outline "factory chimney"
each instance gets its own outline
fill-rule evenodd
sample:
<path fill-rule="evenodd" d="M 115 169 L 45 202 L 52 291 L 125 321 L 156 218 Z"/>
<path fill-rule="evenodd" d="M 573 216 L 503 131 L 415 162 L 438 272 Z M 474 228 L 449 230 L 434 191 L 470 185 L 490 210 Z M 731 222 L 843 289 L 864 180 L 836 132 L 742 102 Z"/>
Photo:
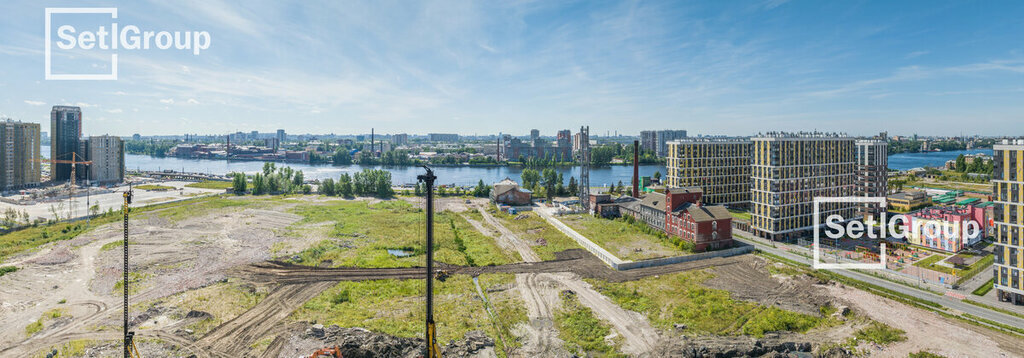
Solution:
<path fill-rule="evenodd" d="M 638 171 L 639 165 L 638 161 L 639 141 L 634 139 L 634 147 L 633 170 L 632 192 L 632 196 L 638 198 L 639 196 L 639 178 Z"/>

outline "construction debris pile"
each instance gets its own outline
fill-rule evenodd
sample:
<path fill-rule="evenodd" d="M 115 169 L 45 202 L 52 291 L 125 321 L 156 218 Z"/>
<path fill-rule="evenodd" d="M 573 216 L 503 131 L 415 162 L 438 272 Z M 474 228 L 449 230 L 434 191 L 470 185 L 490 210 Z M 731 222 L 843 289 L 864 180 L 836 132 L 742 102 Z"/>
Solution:
<path fill-rule="evenodd" d="M 425 347 L 423 338 L 403 338 L 374 332 L 361 328 L 345 328 L 335 325 L 325 326 L 321 324 L 315 324 L 310 326 L 292 340 L 281 353 L 286 356 L 294 349 L 296 353 L 309 351 L 311 347 L 339 347 L 344 358 L 375 357 L 388 357 L 403 358 L 422 357 Z M 481 331 L 469 331 L 462 340 L 452 340 L 442 351 L 444 357 L 471 357 L 490 347 L 494 347 L 494 341 Z"/>

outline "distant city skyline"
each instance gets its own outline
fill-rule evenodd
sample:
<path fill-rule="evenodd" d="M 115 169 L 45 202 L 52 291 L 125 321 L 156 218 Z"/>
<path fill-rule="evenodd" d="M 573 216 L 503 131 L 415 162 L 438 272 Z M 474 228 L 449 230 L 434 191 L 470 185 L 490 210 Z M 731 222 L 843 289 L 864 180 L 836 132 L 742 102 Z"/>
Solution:
<path fill-rule="evenodd" d="M 0 117 L 41 124 L 47 132 L 52 105 L 81 105 L 84 135 L 173 135 L 187 133 L 273 132 L 281 127 L 289 133 L 382 133 L 486 135 L 504 133 L 526 136 L 533 127 L 546 136 L 587 124 L 599 137 L 608 132 L 636 136 L 643 130 L 684 129 L 691 135 L 748 135 L 775 130 L 837 131 L 863 137 L 883 131 L 899 135 L 1024 135 L 1024 22 L 1024 2 L 807 2 L 774 0 L 753 2 L 655 3 L 625 2 L 306 2 L 295 4 L 255 1 L 239 5 L 218 1 L 121 3 L 117 22 L 155 30 L 210 32 L 212 45 L 200 55 L 179 51 L 120 52 L 118 81 L 44 81 L 44 7 L 83 7 L 78 2 L 7 2 L 2 5 L 8 20 L 0 24 Z M 61 60 L 90 61 L 96 58 L 85 55 Z"/>

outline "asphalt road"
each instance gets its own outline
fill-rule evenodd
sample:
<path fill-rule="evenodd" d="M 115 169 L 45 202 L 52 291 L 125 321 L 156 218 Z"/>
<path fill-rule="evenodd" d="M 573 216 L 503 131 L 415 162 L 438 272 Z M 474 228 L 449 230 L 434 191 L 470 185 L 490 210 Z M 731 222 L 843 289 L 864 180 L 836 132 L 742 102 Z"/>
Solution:
<path fill-rule="evenodd" d="M 929 292 L 895 283 L 859 272 L 848 270 L 834 270 L 832 271 L 843 276 L 868 283 L 910 296 L 938 303 L 949 309 L 955 310 L 996 322 L 1015 327 L 1024 327 L 1024 319 L 970 304 L 954 298 Z M 733 237 L 739 240 L 752 245 L 761 250 L 784 258 L 810 265 L 811 259 L 755 241 L 743 238 Z"/>

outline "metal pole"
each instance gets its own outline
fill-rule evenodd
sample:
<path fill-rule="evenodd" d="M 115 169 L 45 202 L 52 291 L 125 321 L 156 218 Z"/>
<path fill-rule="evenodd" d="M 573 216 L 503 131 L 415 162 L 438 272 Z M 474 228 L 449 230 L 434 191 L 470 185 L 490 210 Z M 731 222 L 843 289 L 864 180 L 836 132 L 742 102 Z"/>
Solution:
<path fill-rule="evenodd" d="M 129 235 L 129 206 L 132 200 L 132 195 L 131 184 L 129 181 L 129 190 L 123 194 L 124 199 L 123 212 L 123 228 L 124 232 L 123 241 L 123 309 L 124 357 L 129 358 L 132 335 L 128 330 L 129 326 L 128 315 L 129 317 L 129 265 L 128 261 L 129 253 L 128 249 Z"/>
<path fill-rule="evenodd" d="M 426 332 L 427 358 L 433 358 L 440 357 L 440 352 L 436 343 L 436 328 L 433 316 L 433 232 L 433 189 L 434 183 L 437 178 L 429 167 L 425 166 L 426 174 L 417 176 L 418 181 L 425 182 L 426 188 L 426 266 L 427 270 L 426 285 Z"/>

